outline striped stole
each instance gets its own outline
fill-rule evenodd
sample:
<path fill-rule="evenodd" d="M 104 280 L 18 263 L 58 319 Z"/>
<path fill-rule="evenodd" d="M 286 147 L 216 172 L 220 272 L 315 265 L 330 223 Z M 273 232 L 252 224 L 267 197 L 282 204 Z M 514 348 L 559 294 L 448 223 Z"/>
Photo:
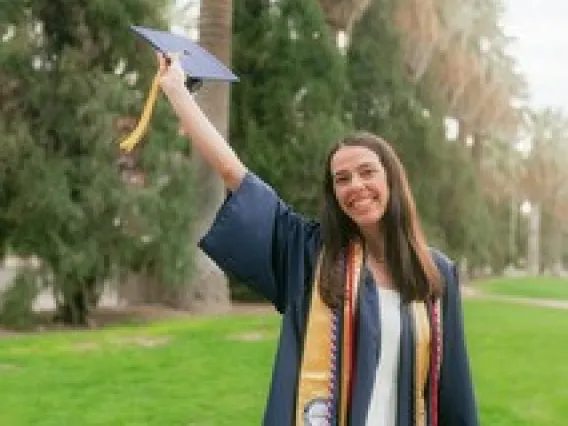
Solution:
<path fill-rule="evenodd" d="M 430 302 L 412 301 L 410 310 L 413 322 L 414 338 L 414 387 L 413 391 L 414 397 L 414 425 L 419 426 L 438 426 L 438 394 L 439 374 L 441 362 L 441 331 L 440 300 Z M 428 413 L 425 411 L 428 406 Z"/>

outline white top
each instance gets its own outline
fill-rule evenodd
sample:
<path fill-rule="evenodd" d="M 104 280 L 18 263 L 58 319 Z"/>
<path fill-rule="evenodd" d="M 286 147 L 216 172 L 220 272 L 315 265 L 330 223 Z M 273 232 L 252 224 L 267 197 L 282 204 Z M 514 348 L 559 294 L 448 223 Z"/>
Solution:
<path fill-rule="evenodd" d="M 400 315 L 400 294 L 395 290 L 378 286 L 380 337 L 380 358 L 377 367 L 372 395 L 366 422 L 366 426 L 396 426 L 398 369 L 400 346 L 401 324 Z"/>

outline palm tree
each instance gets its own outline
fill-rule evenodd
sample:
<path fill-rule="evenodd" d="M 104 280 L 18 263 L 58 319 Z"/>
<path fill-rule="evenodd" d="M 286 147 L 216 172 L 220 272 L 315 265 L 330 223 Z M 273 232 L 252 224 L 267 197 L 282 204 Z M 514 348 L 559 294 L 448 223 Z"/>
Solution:
<path fill-rule="evenodd" d="M 231 306 L 227 279 L 221 270 L 206 256 L 200 251 L 195 252 L 195 269 L 192 278 L 193 284 L 180 296 L 182 307 L 195 311 L 224 312 Z M 199 19 L 199 44 L 218 58 L 226 65 L 230 64 L 232 29 L 232 15 L 233 7 L 232 0 L 201 0 Z M 194 227 L 191 231 L 192 243 L 196 244 L 198 239 L 206 232 L 225 196 L 225 190 L 222 182 L 218 176 L 198 154 L 194 153 L 192 157 L 194 180 L 198 186 L 196 194 L 197 210 Z M 197 100 L 204 112 L 222 135 L 227 139 L 229 116 L 229 84 L 222 82 L 206 82 L 197 94 Z"/>
<path fill-rule="evenodd" d="M 526 85 L 520 76 L 516 75 L 514 61 L 504 53 L 508 41 L 498 23 L 499 14 L 503 11 L 500 2 L 496 0 L 473 1 L 437 0 L 408 0 L 398 3 L 395 20 L 403 37 L 405 58 L 413 80 L 422 86 L 430 99 L 446 107 L 446 113 L 459 121 L 461 139 L 472 141 L 472 155 L 479 169 L 482 156 L 482 148 L 487 139 L 514 137 L 520 123 L 518 111 L 512 106 L 512 99 L 523 97 Z"/>
<path fill-rule="evenodd" d="M 564 164 L 565 159 L 568 154 L 568 120 L 560 110 L 547 109 L 531 114 L 530 130 L 532 145 L 530 153 L 525 162 L 525 172 L 520 184 L 526 198 L 530 200 L 532 205 L 539 207 L 537 211 L 548 211 L 553 222 L 552 227 L 555 231 L 550 242 L 553 247 L 552 255 L 556 264 L 560 264 L 562 246 L 561 241 L 563 233 L 567 228 L 566 216 L 568 203 L 568 172 Z M 530 269 L 537 272 L 539 268 L 540 248 L 537 243 L 541 232 L 539 219 L 538 215 L 534 220 L 535 225 L 529 235 L 529 261 Z"/>

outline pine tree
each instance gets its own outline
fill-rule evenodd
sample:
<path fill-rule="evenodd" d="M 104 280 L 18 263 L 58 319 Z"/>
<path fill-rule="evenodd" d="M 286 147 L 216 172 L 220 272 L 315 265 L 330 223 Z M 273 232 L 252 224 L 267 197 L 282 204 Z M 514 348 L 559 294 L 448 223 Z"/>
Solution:
<path fill-rule="evenodd" d="M 282 0 L 275 2 L 256 0 L 241 0 L 235 3 L 235 22 L 233 56 L 234 67 L 242 80 L 232 88 L 231 140 L 247 165 L 276 188 L 285 200 L 301 212 L 314 216 L 317 212 L 324 156 L 330 144 L 340 137 L 344 131 L 342 104 L 346 86 L 344 62 L 325 23 L 322 11 L 315 2 L 296 0 Z"/>
<path fill-rule="evenodd" d="M 0 163 L 2 211 L 0 215 L 2 246 L 19 256 L 36 255 L 42 262 L 41 275 L 54 287 L 64 321 L 84 322 L 89 303 L 97 299 L 102 281 L 121 272 L 149 270 L 166 283 L 179 283 L 186 278 L 190 260 L 185 243 L 191 212 L 187 205 L 189 191 L 187 162 L 177 149 L 175 133 L 177 124 L 163 102 L 158 105 L 144 149 L 126 162 L 134 166 L 121 171 L 117 143 L 139 115 L 150 80 L 156 67 L 154 54 L 148 46 L 138 42 L 128 28 L 132 23 L 164 27 L 165 2 L 129 0 L 119 2 L 108 0 L 66 2 L 62 0 L 29 0 L 10 7 L 0 15 L 0 28 L 4 33 L 0 48 L 0 73 L 3 86 L 0 96 L 0 137 L 2 144 Z M 124 176 L 142 178 L 137 185 L 124 184 Z M 135 74 L 139 77 L 135 83 L 128 83 Z"/>

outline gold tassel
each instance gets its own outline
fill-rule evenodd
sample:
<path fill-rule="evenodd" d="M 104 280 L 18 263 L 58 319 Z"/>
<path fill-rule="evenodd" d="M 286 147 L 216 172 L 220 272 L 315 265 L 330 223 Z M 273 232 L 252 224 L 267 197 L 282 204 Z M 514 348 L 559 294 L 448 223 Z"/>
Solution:
<path fill-rule="evenodd" d="M 159 83 L 160 73 L 158 72 L 154 78 L 139 121 L 133 132 L 120 142 L 120 148 L 128 153 L 132 150 L 145 134 L 154 106 L 156 102 L 159 89 Z"/>

